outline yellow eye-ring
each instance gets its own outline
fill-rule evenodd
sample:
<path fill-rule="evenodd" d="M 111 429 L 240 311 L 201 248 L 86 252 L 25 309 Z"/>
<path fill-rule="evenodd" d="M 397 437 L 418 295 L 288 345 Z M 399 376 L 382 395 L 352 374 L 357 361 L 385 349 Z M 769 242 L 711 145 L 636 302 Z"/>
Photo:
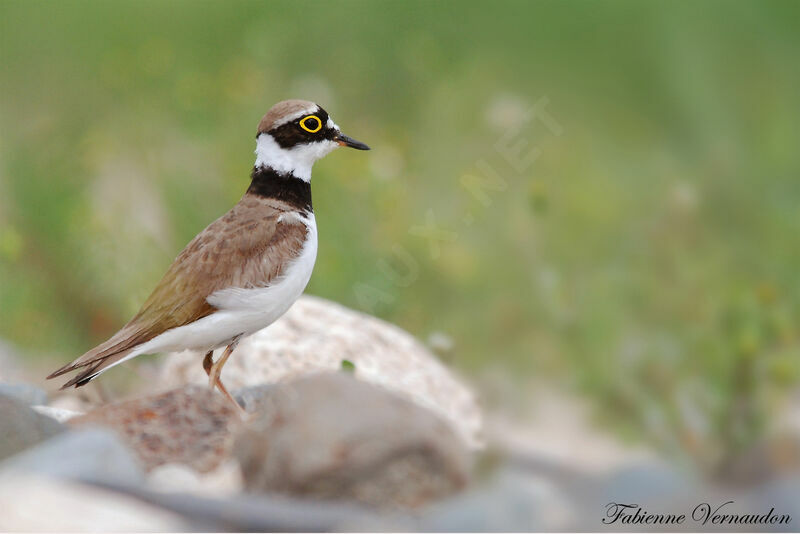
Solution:
<path fill-rule="evenodd" d="M 317 116 L 313 115 L 309 115 L 301 120 L 299 124 L 306 131 L 310 133 L 316 133 L 321 129 L 322 125 L 321 120 Z M 307 123 L 311 120 L 310 124 Z"/>

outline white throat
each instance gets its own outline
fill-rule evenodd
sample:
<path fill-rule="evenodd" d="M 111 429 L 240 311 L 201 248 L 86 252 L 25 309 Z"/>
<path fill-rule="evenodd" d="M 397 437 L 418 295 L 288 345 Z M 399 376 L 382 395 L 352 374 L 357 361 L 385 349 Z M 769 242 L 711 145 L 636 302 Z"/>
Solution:
<path fill-rule="evenodd" d="M 319 141 L 307 144 L 300 144 L 287 149 L 281 147 L 269 133 L 262 133 L 257 138 L 255 167 L 269 167 L 278 172 L 290 174 L 307 182 L 311 182 L 311 170 L 315 161 L 323 157 L 339 146 L 336 142 L 328 140 Z"/>

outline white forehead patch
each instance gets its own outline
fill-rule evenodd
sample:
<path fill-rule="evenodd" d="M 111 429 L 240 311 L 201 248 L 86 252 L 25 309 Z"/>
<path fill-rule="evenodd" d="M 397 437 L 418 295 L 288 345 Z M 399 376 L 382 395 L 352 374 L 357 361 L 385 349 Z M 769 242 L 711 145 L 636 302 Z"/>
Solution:
<path fill-rule="evenodd" d="M 328 128 L 336 130 L 339 130 L 339 128 L 333 121 L 329 115 L 329 117 L 326 124 Z"/>
<path fill-rule="evenodd" d="M 272 127 L 273 129 L 287 123 L 294 121 L 294 120 L 306 115 L 318 112 L 320 108 L 315 104 L 313 105 L 295 112 L 284 117 L 279 120 L 275 121 Z"/>

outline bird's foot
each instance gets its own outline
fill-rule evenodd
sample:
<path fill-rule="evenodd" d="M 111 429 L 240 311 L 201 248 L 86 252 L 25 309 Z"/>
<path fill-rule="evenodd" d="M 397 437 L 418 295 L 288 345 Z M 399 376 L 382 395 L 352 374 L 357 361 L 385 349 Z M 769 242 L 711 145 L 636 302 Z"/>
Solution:
<path fill-rule="evenodd" d="M 220 378 L 220 374 L 223 366 L 232 349 L 228 347 L 222 357 L 217 362 L 213 362 L 213 351 L 209 351 L 205 356 L 203 362 L 203 367 L 209 378 L 209 386 L 212 390 L 216 387 L 225 398 L 235 405 L 237 409 L 244 413 L 244 409 L 227 390 Z"/>
<path fill-rule="evenodd" d="M 243 414 L 247 412 L 245 410 L 228 391 L 223 384 L 219 378 L 217 377 L 215 384 L 217 388 L 231 403 L 235 405 L 238 410 Z"/>

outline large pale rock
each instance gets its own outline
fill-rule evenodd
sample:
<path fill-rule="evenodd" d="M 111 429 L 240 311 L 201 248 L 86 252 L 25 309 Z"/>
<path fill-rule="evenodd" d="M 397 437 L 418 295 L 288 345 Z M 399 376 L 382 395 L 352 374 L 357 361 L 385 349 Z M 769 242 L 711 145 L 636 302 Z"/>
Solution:
<path fill-rule="evenodd" d="M 266 389 L 259 410 L 237 438 L 235 452 L 241 463 L 247 490 L 273 492 L 328 499 L 352 499 L 369 505 L 415 507 L 453 493 L 464 486 L 468 478 L 469 458 L 464 444 L 446 423 L 429 411 L 382 388 L 360 381 L 343 372 L 315 374 Z"/>
<path fill-rule="evenodd" d="M 165 464 L 157 467 L 148 473 L 147 480 L 148 487 L 154 490 L 164 492 L 178 492 L 190 494 L 206 495 L 218 498 L 225 496 L 239 494 L 243 489 L 243 480 L 240 467 L 237 461 L 233 459 L 229 459 L 212 471 L 205 473 L 199 473 L 184 464 Z"/>
<path fill-rule="evenodd" d="M 0 531 L 5 532 L 171 532 L 193 530 L 188 523 L 177 515 L 128 496 L 65 480 L 53 479 L 39 476 L 19 474 L 0 478 Z"/>
<path fill-rule="evenodd" d="M 44 415 L 60 423 L 63 423 L 73 418 L 83 415 L 84 412 L 79 412 L 55 407 L 47 406 L 37 405 L 31 407 L 38 413 Z"/>
<path fill-rule="evenodd" d="M 146 469 L 150 470 L 160 465 L 172 463 L 181 463 L 189 466 L 199 472 L 207 472 L 216 468 L 229 454 L 233 440 L 233 431 L 241 422 L 239 410 L 217 393 L 204 386 L 189 386 L 163 394 L 106 405 L 84 415 L 68 420 L 71 426 L 97 425 L 113 429 L 136 454 Z"/>
<path fill-rule="evenodd" d="M 448 422 L 470 446 L 480 445 L 481 415 L 472 392 L 462 381 L 437 360 L 435 356 L 408 333 L 389 323 L 320 298 L 303 295 L 283 317 L 267 328 L 243 340 L 224 368 L 222 378 L 229 390 L 250 386 L 275 383 L 317 371 L 341 369 L 343 359 L 353 363 L 355 376 L 364 381 L 374 383 L 397 393 L 438 414 Z M 168 355 L 155 385 L 159 388 L 177 387 L 187 383 L 205 384 L 208 380 L 201 366 L 203 354 L 186 351 Z"/>
<path fill-rule="evenodd" d="M 64 428 L 58 422 L 37 413 L 25 403 L 17 399 L 0 395 L 0 460 L 18 453 L 61 432 Z"/>

